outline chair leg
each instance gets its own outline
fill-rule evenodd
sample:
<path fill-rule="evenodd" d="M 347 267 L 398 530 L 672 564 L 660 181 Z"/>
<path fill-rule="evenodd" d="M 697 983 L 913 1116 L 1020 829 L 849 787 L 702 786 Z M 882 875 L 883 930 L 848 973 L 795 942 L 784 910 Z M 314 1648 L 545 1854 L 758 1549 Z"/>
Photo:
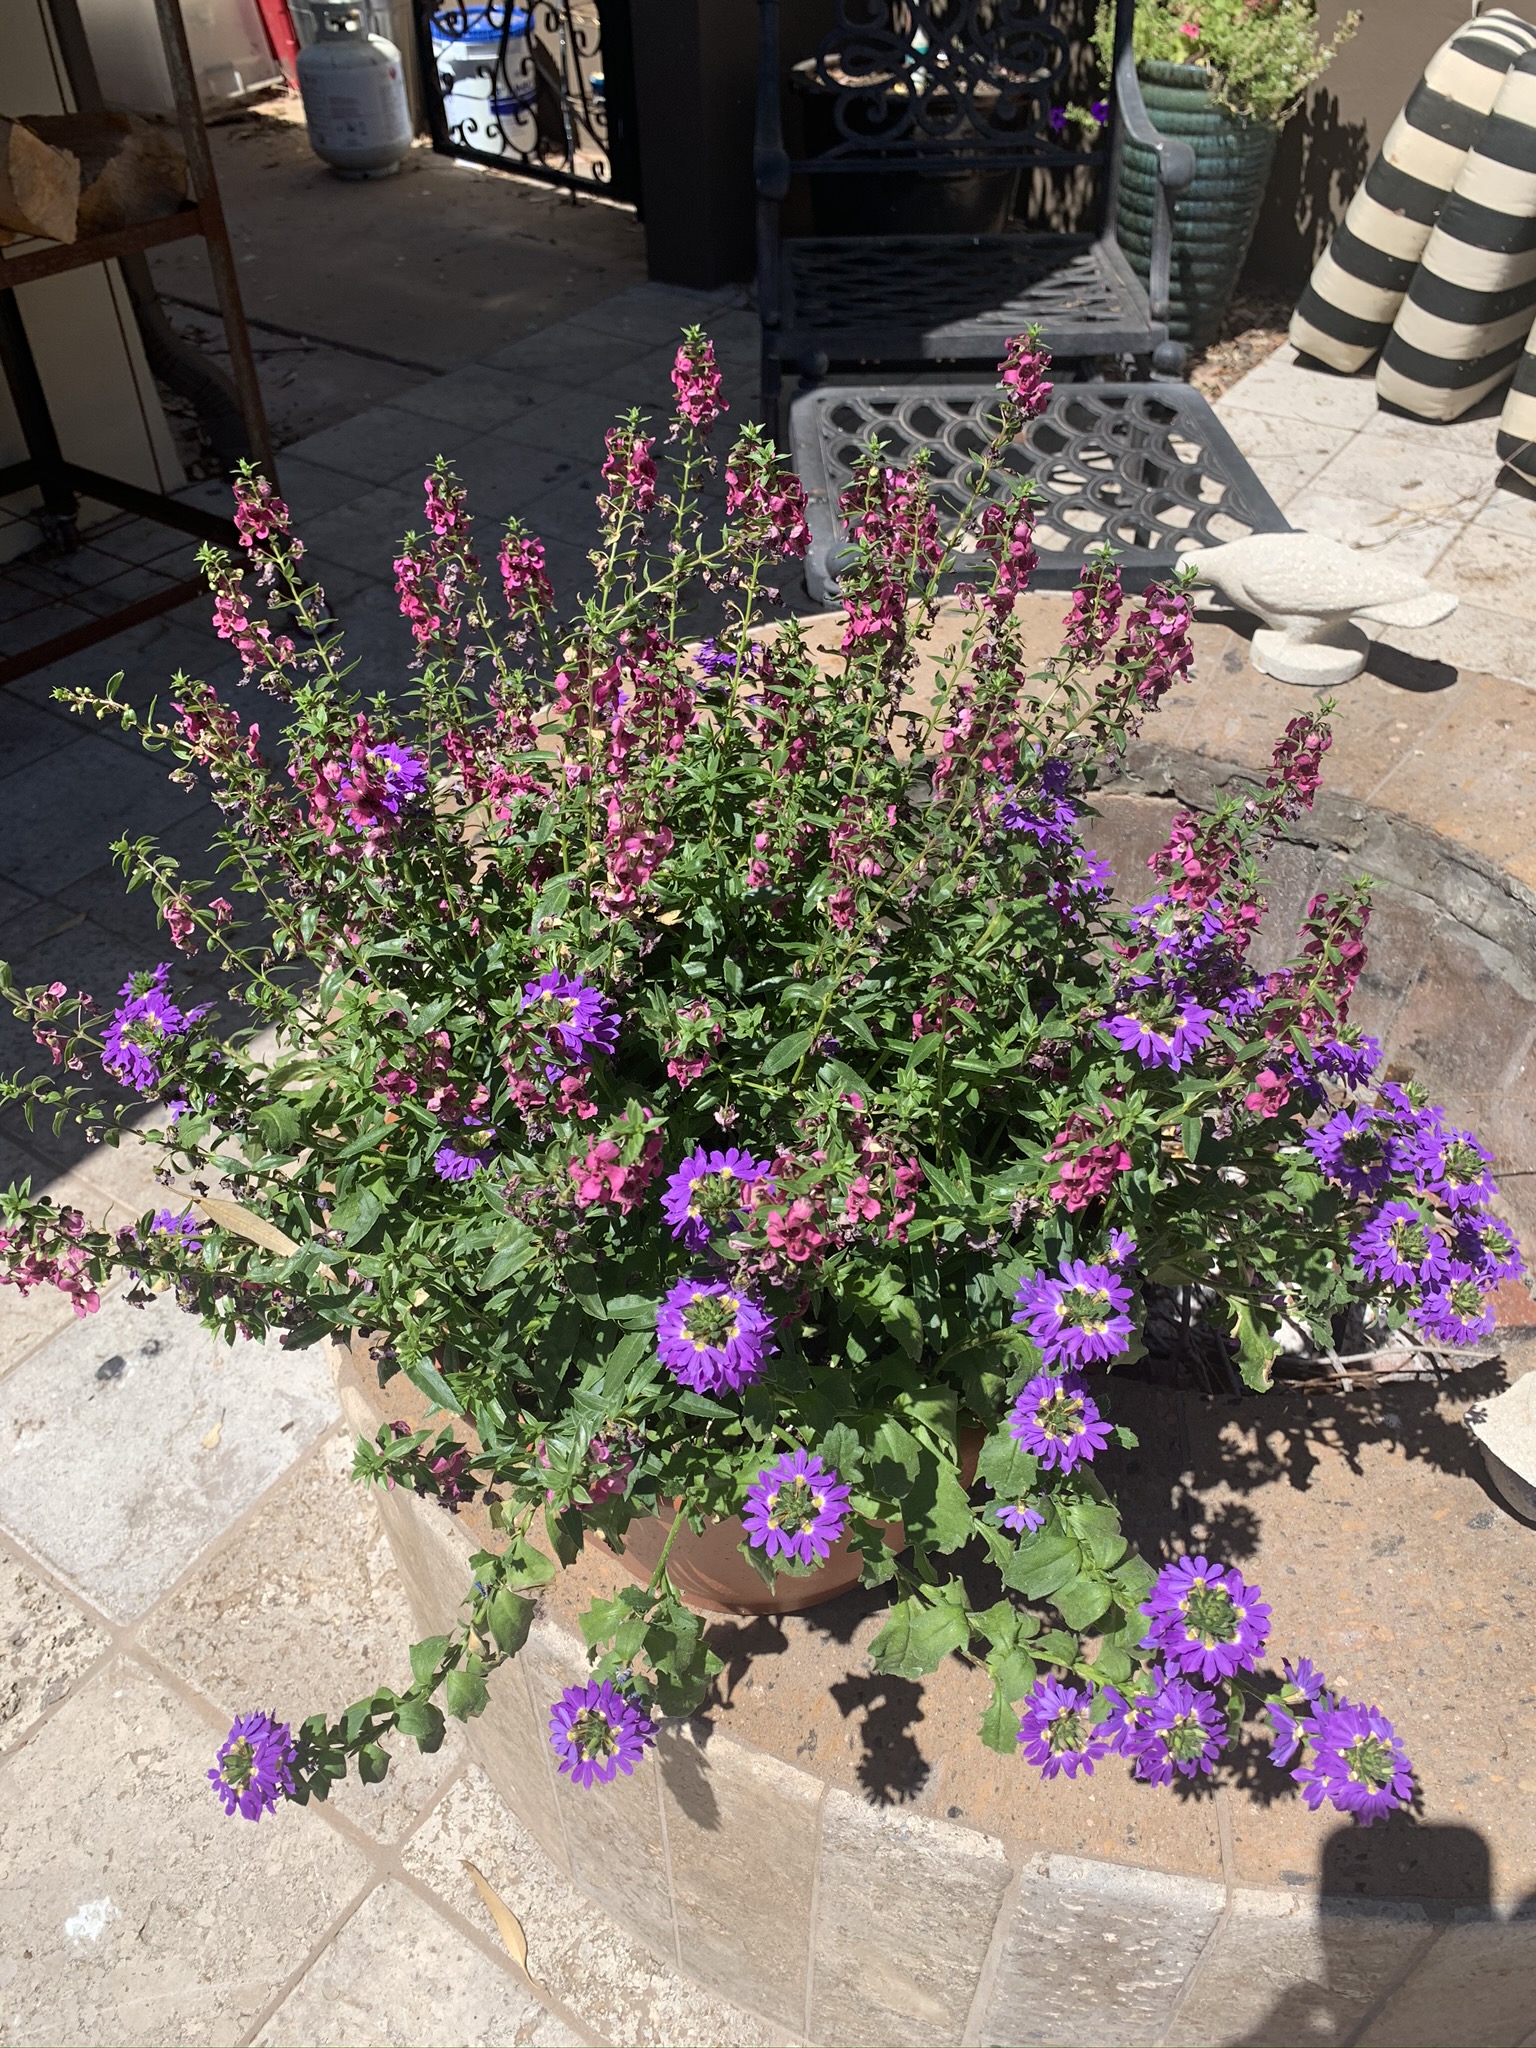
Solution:
<path fill-rule="evenodd" d="M 782 451 L 787 446 L 784 428 L 782 391 L 782 363 L 778 350 L 776 336 L 765 330 L 762 341 L 760 380 L 760 395 L 763 423 L 776 447 Z"/>

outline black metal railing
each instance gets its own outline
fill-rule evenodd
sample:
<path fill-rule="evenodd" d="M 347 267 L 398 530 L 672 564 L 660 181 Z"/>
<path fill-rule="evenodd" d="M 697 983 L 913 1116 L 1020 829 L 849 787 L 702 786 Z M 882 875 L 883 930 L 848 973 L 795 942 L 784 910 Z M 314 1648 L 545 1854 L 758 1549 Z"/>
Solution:
<path fill-rule="evenodd" d="M 446 154 L 637 205 L 640 199 L 628 0 L 463 0 L 452 6 L 419 0 L 416 22 L 426 119 L 435 148 Z"/>

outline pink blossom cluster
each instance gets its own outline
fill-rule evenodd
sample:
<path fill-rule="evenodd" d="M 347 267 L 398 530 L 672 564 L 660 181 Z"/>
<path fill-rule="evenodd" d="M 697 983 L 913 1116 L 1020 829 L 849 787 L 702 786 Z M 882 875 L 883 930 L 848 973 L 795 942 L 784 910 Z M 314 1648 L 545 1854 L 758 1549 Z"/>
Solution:
<path fill-rule="evenodd" d="M 886 467 L 873 460 L 861 466 L 840 499 L 840 507 L 851 538 L 861 551 L 860 564 L 843 578 L 842 601 L 847 620 L 842 643 L 844 653 L 857 652 L 864 643 L 882 642 L 894 649 L 905 642 L 908 604 L 913 587 L 925 584 L 943 564 L 945 550 L 927 483 L 919 471 Z"/>
<path fill-rule="evenodd" d="M 707 434 L 727 408 L 722 396 L 722 380 L 716 361 L 713 343 L 697 328 L 688 331 L 676 354 L 671 374 L 679 419 L 700 433 Z"/>
<path fill-rule="evenodd" d="M 32 1002 L 33 1037 L 40 1046 L 49 1051 L 54 1065 L 63 1065 L 72 1071 L 84 1071 L 84 1062 L 79 1054 L 70 1050 L 74 1035 L 57 1030 L 51 1023 L 68 993 L 67 984 L 55 980 Z M 76 998 L 82 1012 L 87 1014 L 96 1007 L 89 996 L 81 995 Z"/>
<path fill-rule="evenodd" d="M 408 536 L 393 564 L 400 613 L 409 623 L 419 654 L 437 643 L 454 643 L 461 633 L 461 612 L 480 566 L 470 547 L 470 524 L 464 492 L 440 460 L 424 480 L 424 512 L 431 538 Z"/>
<path fill-rule="evenodd" d="M 535 620 L 554 605 L 554 593 L 547 571 L 545 546 L 542 540 L 529 534 L 516 519 L 509 522 L 498 555 L 498 565 L 509 612 L 514 622 Z"/>
<path fill-rule="evenodd" d="M 1362 893 L 1352 892 L 1336 900 L 1321 892 L 1310 899 L 1301 928 L 1303 958 L 1310 964 L 1312 987 L 1320 1001 L 1311 1002 L 1298 1021 L 1304 1029 L 1318 1029 L 1347 1020 L 1350 1002 L 1360 976 L 1369 960 L 1365 936 L 1371 910 Z"/>
<path fill-rule="evenodd" d="M 304 764 L 296 759 L 290 763 L 288 774 L 308 802 L 310 824 L 335 839 L 346 825 L 353 828 L 369 852 L 380 852 L 396 835 L 401 826 L 401 806 L 377 738 L 366 714 L 357 713 L 347 759 L 328 758 Z"/>
<path fill-rule="evenodd" d="M 1038 330 L 1032 330 L 1007 340 L 999 375 L 999 380 L 1012 407 L 1027 421 L 1038 417 L 1045 411 L 1053 387 L 1044 374 L 1050 363 L 1049 352 L 1039 345 Z"/>
<path fill-rule="evenodd" d="M 608 1136 L 590 1145 L 583 1158 L 570 1160 L 568 1170 L 574 1186 L 574 1199 L 580 1209 L 609 1208 L 621 1215 L 630 1215 L 661 1171 L 663 1140 L 660 1131 L 646 1136 L 638 1158 L 626 1164 L 620 1142 Z"/>
<path fill-rule="evenodd" d="M 456 1078 L 454 1047 L 448 1031 L 437 1030 L 414 1042 L 401 1066 L 384 1065 L 376 1072 L 374 1085 L 393 1107 L 409 1099 L 440 1121 L 461 1124 L 481 1113 L 488 1100 L 488 1091 L 482 1084 L 470 1089 Z"/>
<path fill-rule="evenodd" d="M 888 1140 L 877 1133 L 868 1120 L 861 1096 L 849 1093 L 843 1100 L 851 1112 L 849 1128 L 856 1150 L 857 1171 L 845 1193 L 844 1220 L 863 1232 L 867 1227 L 883 1221 L 885 1241 L 906 1243 L 908 1227 L 916 1215 L 915 1197 L 926 1177 L 918 1157 L 902 1153 Z"/>
<path fill-rule="evenodd" d="M 1078 662 L 1091 663 L 1101 658 L 1115 634 L 1123 602 L 1123 591 L 1118 570 L 1107 556 L 1089 557 L 1082 571 L 1064 629 L 1063 645 Z"/>
<path fill-rule="evenodd" d="M 1190 675 L 1194 657 L 1191 639 L 1192 612 L 1188 597 L 1153 583 L 1144 591 L 1141 604 L 1127 616 L 1116 668 L 1131 688 L 1145 711 L 1155 710 L 1168 690 Z M 1126 727 L 1130 732 L 1139 729 L 1139 721 Z"/>
<path fill-rule="evenodd" d="M 742 546 L 802 560 L 811 544 L 804 490 L 794 470 L 784 465 L 776 450 L 755 426 L 745 431 L 728 456 L 726 471 L 726 519 L 734 524 L 736 541 Z"/>
<path fill-rule="evenodd" d="M 599 499 L 599 508 L 605 518 L 625 516 L 640 517 L 650 511 L 655 503 L 657 475 L 653 454 L 654 438 L 641 435 L 635 426 L 625 425 L 609 429 L 606 436 L 606 452 L 601 471 L 605 488 Z"/>
<path fill-rule="evenodd" d="M 604 840 L 605 882 L 598 895 L 601 906 L 610 917 L 632 908 L 672 850 L 675 838 L 670 828 L 645 812 L 639 805 L 615 792 L 607 798 Z"/>
<path fill-rule="evenodd" d="M 857 795 L 844 797 L 837 819 L 828 834 L 828 863 L 833 876 L 840 878 L 827 899 L 827 913 L 834 928 L 850 932 L 856 920 L 859 883 L 877 879 L 886 872 L 881 856 L 896 820 L 896 805 L 887 803 L 883 811 Z"/>
<path fill-rule="evenodd" d="M 680 1029 L 677 1037 L 670 1037 L 665 1041 L 666 1073 L 684 1090 L 706 1073 L 713 1063 L 713 1047 L 719 1044 L 723 1034 L 721 1025 L 714 1019 L 710 1002 L 703 998 L 680 1005 L 676 1014 Z"/>
<path fill-rule="evenodd" d="M 283 543 L 294 561 L 303 557 L 303 543 L 291 536 L 291 518 L 289 509 L 266 476 L 237 477 L 234 483 L 234 523 L 241 546 L 254 557 L 271 553 L 272 543 Z"/>
<path fill-rule="evenodd" d="M 1332 743 L 1331 732 L 1315 716 L 1304 714 L 1290 720 L 1275 747 L 1266 788 L 1275 794 L 1274 811 L 1280 819 L 1291 823 L 1311 807 L 1321 782 L 1321 759 Z"/>
<path fill-rule="evenodd" d="M 225 563 L 210 570 L 210 588 L 214 596 L 213 623 L 217 636 L 231 644 L 241 658 L 244 682 L 254 681 L 274 695 L 285 698 L 292 692 L 287 670 L 296 658 L 296 646 L 288 635 L 274 635 L 267 621 L 253 618 L 243 587 L 243 572 Z"/>
<path fill-rule="evenodd" d="M 1026 592 L 1039 560 L 1033 541 L 1035 511 L 1027 496 L 1019 495 L 1009 506 L 993 501 L 984 506 L 977 522 L 977 548 L 993 565 L 993 580 L 983 602 L 995 618 L 1001 619 L 1012 613 L 1019 596 Z"/>
<path fill-rule="evenodd" d="M 1119 1175 L 1131 1168 L 1132 1156 L 1118 1138 L 1104 1139 L 1103 1129 L 1110 1119 L 1108 1110 L 1100 1104 L 1097 1120 L 1079 1111 L 1070 1115 L 1044 1155 L 1045 1164 L 1059 1164 L 1060 1170 L 1049 1190 L 1050 1200 L 1061 1204 L 1069 1213 L 1077 1213 L 1109 1193 Z"/>
<path fill-rule="evenodd" d="M 80 1211 L 64 1207 L 47 1219 L 35 1216 L 17 1227 L 0 1226 L 0 1285 L 15 1286 L 23 1297 L 36 1287 L 51 1285 L 67 1296 L 77 1318 L 97 1312 L 101 1300 L 89 1272 L 92 1256 L 78 1241 L 86 1228 Z"/>
<path fill-rule="evenodd" d="M 236 713 L 220 701 L 210 686 L 189 681 L 183 683 L 183 701 L 173 701 L 184 742 L 192 758 L 210 769 L 216 779 L 228 782 L 239 774 L 244 765 L 259 763 L 260 728 L 254 723 L 244 730 Z"/>
<path fill-rule="evenodd" d="M 994 647 L 984 644 L 975 648 L 970 670 L 958 678 L 951 692 L 949 722 L 939 741 L 938 756 L 931 771 L 935 797 L 946 798 L 955 779 L 964 774 L 986 776 L 1001 785 L 1014 783 L 1020 772 L 1019 716 L 1020 679 L 1014 668 Z"/>

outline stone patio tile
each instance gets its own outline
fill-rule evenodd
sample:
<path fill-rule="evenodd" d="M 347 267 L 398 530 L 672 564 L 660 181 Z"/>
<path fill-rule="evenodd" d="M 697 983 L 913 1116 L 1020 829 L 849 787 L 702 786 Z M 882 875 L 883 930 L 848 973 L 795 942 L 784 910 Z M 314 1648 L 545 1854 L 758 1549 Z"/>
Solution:
<path fill-rule="evenodd" d="M 601 460 L 604 436 L 624 408 L 618 400 L 596 393 L 589 385 L 532 409 L 517 421 L 516 438 L 521 444 L 562 454 L 576 461 L 594 462 Z"/>
<path fill-rule="evenodd" d="M 295 1725 L 313 1711 L 334 1715 L 381 1684 L 408 1684 L 407 1645 L 416 1636 L 401 1581 L 392 1563 L 369 1491 L 349 1481 L 353 1436 L 341 1432 L 324 1442 L 287 1485 L 263 1506 L 234 1545 L 223 1548 L 188 1577 L 151 1615 L 140 1633 L 146 1648 L 234 1716 L 255 1702 Z M 400 1837 L 462 1760 L 462 1734 L 450 1720 L 448 1738 L 436 1754 L 423 1754 L 405 1737 L 392 1742 L 389 1774 L 381 1784 L 365 1785 L 352 1773 L 330 1793 L 329 1805 L 382 1841 Z"/>
<path fill-rule="evenodd" d="M 526 377 L 531 381 L 543 380 L 583 390 L 596 378 L 621 367 L 659 344 L 664 335 L 648 340 L 619 333 L 604 324 L 596 327 L 573 321 L 563 321 L 487 354 L 482 360 L 489 365 Z"/>
<path fill-rule="evenodd" d="M 423 472 L 442 448 L 444 421 L 393 404 L 376 406 L 293 444 L 292 456 L 375 485 L 384 485 L 411 471 Z"/>
<path fill-rule="evenodd" d="M 110 1617 L 123 1622 L 137 1617 L 332 1423 L 336 1412 L 333 1388 L 320 1350 L 284 1352 L 276 1342 L 224 1344 L 183 1313 L 168 1293 L 140 1311 L 118 1295 L 104 1301 L 101 1311 L 51 1336 L 0 1382 L 0 1443 L 7 1455 L 7 1479 L 0 1505 L 0 1526 Z"/>
<path fill-rule="evenodd" d="M 1529 1909 L 1507 1922 L 1472 1915 L 1445 1932 L 1409 1980 L 1398 1989 L 1369 2027 L 1358 2038 L 1365 2048 L 1511 2048 L 1527 2039 L 1536 2009 L 1536 1916 Z"/>
<path fill-rule="evenodd" d="M 299 529 L 307 547 L 317 559 L 316 572 L 324 582 L 323 562 L 337 563 L 380 582 L 392 575 L 391 565 L 405 531 L 423 527 L 420 476 L 403 476 L 397 471 L 393 482 L 377 487 L 300 523 Z"/>
<path fill-rule="evenodd" d="M 1286 343 L 1222 395 L 1222 416 L 1235 407 L 1264 412 L 1301 422 L 1359 430 L 1376 414 L 1378 403 L 1372 375 L 1347 376 L 1298 364 L 1294 350 Z"/>
<path fill-rule="evenodd" d="M 463 1866 L 471 1861 L 522 1924 L 529 1947 L 529 1967 L 536 1981 L 612 2048 L 755 2048 L 791 2038 L 693 1984 L 632 1941 L 559 1874 L 500 1799 L 483 1771 L 473 1765 L 426 1819 L 401 1853 L 404 1867 L 470 1921 L 492 1932 L 492 1920 Z M 798 1983 L 803 2007 L 803 1962 Z"/>
<path fill-rule="evenodd" d="M 1441 587 L 1484 608 L 1528 620 L 1536 619 L 1536 533 L 1519 534 L 1486 526 L 1472 526 L 1466 529 L 1438 562 L 1434 581 Z"/>
<path fill-rule="evenodd" d="M 1411 751 L 1380 784 L 1372 799 L 1518 873 L 1520 859 L 1530 859 L 1532 836 L 1527 819 L 1513 815 L 1527 805 L 1536 769 L 1536 693 L 1512 693 L 1500 683 L 1481 676 L 1460 687 L 1446 718 L 1435 728 L 1433 743 Z"/>
<path fill-rule="evenodd" d="M 1446 923 L 1439 928 L 1416 980 L 1408 987 L 1394 1021 L 1391 1050 L 1394 1061 L 1409 1063 L 1419 1075 L 1433 1076 L 1436 1099 L 1458 1099 L 1467 1103 L 1500 1094 L 1506 1075 L 1536 1034 L 1536 1002 L 1509 985 L 1494 947 L 1458 934 Z M 1469 1008 L 1479 1021 L 1475 1038 L 1469 1037 L 1465 1024 Z"/>
<path fill-rule="evenodd" d="M 263 2048 L 515 2048 L 562 2048 L 581 2039 L 543 2010 L 510 1968 L 500 1967 L 407 1887 L 388 1880 L 368 1896 L 255 2037 Z"/>
<path fill-rule="evenodd" d="M 718 1982 L 726 1981 L 745 2002 L 794 2031 L 804 2025 L 805 1967 L 809 1948 L 821 1785 L 803 1769 L 710 1732 L 707 1724 L 696 1722 L 663 1729 L 658 1744 L 680 1953 Z M 755 1844 L 751 1863 L 744 1865 L 726 1845 L 748 1840 Z"/>
<path fill-rule="evenodd" d="M 1426 576 L 1464 529 L 1464 519 L 1454 516 L 1433 516 L 1383 498 L 1350 491 L 1345 481 L 1349 473 L 1342 458 L 1335 475 L 1319 475 L 1287 500 L 1284 512 L 1293 525 L 1339 541 L 1374 560 L 1388 562 L 1411 573 Z"/>
<path fill-rule="evenodd" d="M 563 388 L 552 379 L 536 377 L 484 363 L 472 363 L 445 375 L 429 379 L 402 394 L 395 402 L 398 407 L 461 428 L 489 430 L 508 426 L 529 409 L 560 396 Z"/>
<path fill-rule="evenodd" d="M 1190 2048 L 1220 2048 L 1239 2039 L 1249 2048 L 1295 2048 L 1300 2042 L 1327 2048 L 1349 2041 L 1371 2007 L 1433 1939 L 1437 1930 L 1420 1907 L 1238 1890 L 1230 1919 L 1208 1948 L 1172 2023 L 1171 2037 Z"/>
<path fill-rule="evenodd" d="M 7 832 L 0 853 L 0 875 L 37 894 L 59 890 L 94 870 L 114 838 L 161 831 L 201 807 L 206 800 L 201 791 L 186 792 L 168 782 L 165 761 L 130 756 L 88 734 L 49 756 L 47 772 L 22 777 L 6 790 Z"/>
<path fill-rule="evenodd" d="M 834 1789 L 825 1798 L 816 1908 L 816 1938 L 809 2020 L 809 2038 L 818 2043 L 845 2044 L 898 2041 L 922 2047 L 959 2041 L 1011 1873 L 1001 1841 L 977 1831 L 873 1806 L 862 1799 Z"/>
<path fill-rule="evenodd" d="M 0 1552 L 0 1643 L 4 1648 L 4 1662 L 0 1666 L 0 1753 L 19 1743 L 44 1712 L 57 1703 L 88 1667 L 110 1649 L 110 1639 L 82 1612 L 20 1562 Z"/>
<path fill-rule="evenodd" d="M 1477 455 L 1455 453 L 1435 443 L 1426 445 L 1362 433 L 1318 472 L 1311 487 L 1324 496 L 1336 492 L 1347 497 L 1372 499 L 1395 508 L 1404 517 L 1457 522 L 1471 517 L 1492 494 L 1496 474 L 1487 460 Z"/>
<path fill-rule="evenodd" d="M 1225 1894 L 1220 1886 L 1198 1880 L 1050 1855 L 1033 1858 L 1021 1875 L 989 2008 L 978 2037 L 982 2044 L 1026 2048 L 1038 2043 L 1054 2048 L 1093 2048 L 1109 2040 L 1128 2048 L 1161 2041 L 1169 2030 L 1179 1996 L 1221 1914 Z"/>
<path fill-rule="evenodd" d="M 132 1661 L 116 1661 L 89 1681 L 0 1771 L 0 2002 L 7 2038 L 19 2042 L 103 2044 L 199 2044 L 237 2041 L 370 1875 L 364 1857 L 314 1812 L 288 1807 L 256 1826 L 227 1818 L 205 1779 L 219 1740 L 216 1730 Z"/>
<path fill-rule="evenodd" d="M 1536 649 L 1528 622 L 1462 599 L 1456 612 L 1435 625 L 1412 631 L 1390 627 L 1381 633 L 1378 645 L 1397 648 L 1423 662 L 1442 661 L 1474 674 L 1506 678 L 1529 687 L 1536 684 Z"/>
<path fill-rule="evenodd" d="M 58 705 L 37 706 L 9 690 L 0 691 L 0 782 L 25 771 L 38 772 L 38 764 L 62 747 L 82 737 L 82 728 Z M 16 794 L 14 788 L 6 797 Z"/>
<path fill-rule="evenodd" d="M 610 297 L 574 316 L 570 324 L 589 326 L 599 331 L 655 344 L 669 343 L 675 346 L 684 327 L 695 324 L 706 325 L 711 312 L 739 304 L 740 288 L 729 286 L 709 291 L 652 282 L 637 285 Z"/>
<path fill-rule="evenodd" d="M 1213 409 L 1270 494 L 1281 504 L 1308 483 L 1329 460 L 1343 450 L 1352 439 L 1352 430 L 1343 426 L 1292 420 L 1238 405 L 1227 411 L 1223 400 Z"/>
<path fill-rule="evenodd" d="M 1506 469 L 1487 502 L 1478 512 L 1471 523 L 1476 528 L 1488 528 L 1536 540 L 1536 489 Z"/>
<path fill-rule="evenodd" d="M 1505 392 L 1501 389 L 1480 400 L 1472 410 L 1455 421 L 1425 421 L 1378 404 L 1378 410 L 1363 424 L 1362 433 L 1418 444 L 1432 451 L 1439 449 L 1474 455 L 1496 465 L 1496 444 Z"/>

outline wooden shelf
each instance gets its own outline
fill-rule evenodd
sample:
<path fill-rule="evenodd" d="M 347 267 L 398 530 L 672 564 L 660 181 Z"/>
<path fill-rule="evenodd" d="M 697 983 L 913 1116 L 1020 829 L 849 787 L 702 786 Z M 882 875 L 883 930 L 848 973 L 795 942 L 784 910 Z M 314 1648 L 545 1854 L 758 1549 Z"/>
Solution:
<path fill-rule="evenodd" d="M 28 254 L 12 255 L 0 250 L 0 289 L 12 288 L 82 267 L 207 232 L 201 206 L 194 202 L 169 215 L 106 233 L 87 237 L 70 244 L 47 244 Z"/>

